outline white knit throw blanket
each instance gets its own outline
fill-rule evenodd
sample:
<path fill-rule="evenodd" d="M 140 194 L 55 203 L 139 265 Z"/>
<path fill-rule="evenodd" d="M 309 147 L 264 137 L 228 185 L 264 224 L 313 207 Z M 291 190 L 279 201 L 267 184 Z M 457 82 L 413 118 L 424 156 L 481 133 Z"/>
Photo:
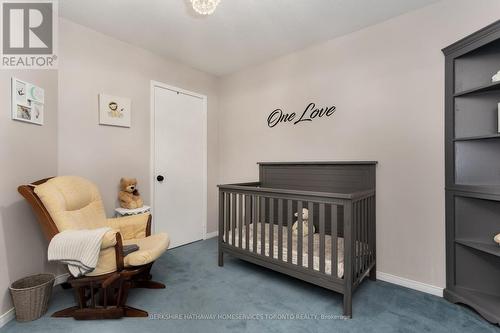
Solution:
<path fill-rule="evenodd" d="M 97 265 L 102 241 L 104 234 L 112 229 L 105 226 L 105 228 L 86 230 L 67 230 L 59 233 L 54 236 L 51 241 L 48 248 L 48 261 L 58 261 L 68 265 L 69 272 L 75 277 L 81 276 L 93 271 Z"/>

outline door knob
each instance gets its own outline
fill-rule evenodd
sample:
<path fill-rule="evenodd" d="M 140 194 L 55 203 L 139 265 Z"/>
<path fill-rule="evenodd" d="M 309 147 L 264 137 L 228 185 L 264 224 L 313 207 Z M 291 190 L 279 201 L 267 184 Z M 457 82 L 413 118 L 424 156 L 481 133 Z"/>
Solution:
<path fill-rule="evenodd" d="M 162 182 L 164 180 L 164 176 L 160 175 L 159 175 L 156 177 L 157 181 Z"/>

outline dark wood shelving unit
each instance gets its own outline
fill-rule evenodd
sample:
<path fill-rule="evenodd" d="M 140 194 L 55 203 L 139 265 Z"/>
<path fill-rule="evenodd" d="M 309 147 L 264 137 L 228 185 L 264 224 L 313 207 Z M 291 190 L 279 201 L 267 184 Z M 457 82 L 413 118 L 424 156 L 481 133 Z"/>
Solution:
<path fill-rule="evenodd" d="M 491 25 L 443 49 L 445 56 L 445 155 L 446 201 L 446 284 L 444 297 L 452 302 L 465 304 L 474 309 L 489 321 L 496 324 L 500 324 L 500 246 L 493 241 L 493 237 L 500 232 L 500 137 L 498 125 L 498 103 L 500 103 L 500 82 L 491 82 L 491 77 L 500 70 L 500 20 Z"/>

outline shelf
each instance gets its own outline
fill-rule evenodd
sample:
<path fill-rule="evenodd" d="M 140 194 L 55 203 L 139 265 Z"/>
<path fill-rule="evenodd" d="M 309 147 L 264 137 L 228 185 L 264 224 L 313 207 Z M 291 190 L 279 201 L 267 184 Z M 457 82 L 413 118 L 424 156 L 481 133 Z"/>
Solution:
<path fill-rule="evenodd" d="M 495 256 L 500 257 L 500 245 L 499 245 L 495 243 L 489 244 L 481 242 L 468 240 L 458 239 L 455 240 L 456 244 L 457 243 L 476 250 L 490 254 Z"/>
<path fill-rule="evenodd" d="M 465 141 L 482 140 L 491 139 L 500 138 L 500 133 L 496 134 L 495 134 L 476 136 L 467 137 L 457 138 L 453 139 L 453 141 Z"/>
<path fill-rule="evenodd" d="M 492 295 L 456 286 L 454 287 L 445 289 L 444 294 L 445 298 L 455 303 L 463 303 L 473 308 L 492 323 L 497 324 L 500 320 L 500 296 Z"/>
<path fill-rule="evenodd" d="M 500 257 L 500 246 L 496 246 L 492 238 L 500 232 L 500 221 L 498 217 L 500 214 L 500 202 L 475 198 L 456 196 L 454 199 L 454 210 L 455 224 L 454 237 L 452 240 L 461 245 L 498 255 L 496 256 Z"/>
<path fill-rule="evenodd" d="M 445 190 L 460 193 L 457 195 L 461 196 L 481 199 L 495 201 L 500 201 L 500 187 L 496 186 L 469 185 L 459 184 L 453 184 L 453 185 L 445 187 Z"/>
<path fill-rule="evenodd" d="M 462 141 L 455 142 L 454 148 L 455 152 L 455 182 L 458 184 L 488 186 L 500 188 L 500 154 L 497 153 L 500 151 L 500 140 L 491 140 L 484 140 Z"/>
<path fill-rule="evenodd" d="M 481 86 L 477 88 L 470 89 L 460 92 L 454 94 L 455 97 L 459 97 L 471 94 L 479 93 L 496 90 L 500 90 L 500 81 L 496 82 L 493 82 L 486 85 Z"/>

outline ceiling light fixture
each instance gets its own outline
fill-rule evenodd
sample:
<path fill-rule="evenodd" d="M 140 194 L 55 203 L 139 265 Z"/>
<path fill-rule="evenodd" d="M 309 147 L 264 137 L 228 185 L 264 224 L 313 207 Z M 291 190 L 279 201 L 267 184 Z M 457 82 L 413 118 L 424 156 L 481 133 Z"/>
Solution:
<path fill-rule="evenodd" d="M 190 0 L 193 8 L 196 12 L 202 15 L 209 15 L 213 14 L 216 9 L 217 5 L 219 4 L 221 0 Z"/>

